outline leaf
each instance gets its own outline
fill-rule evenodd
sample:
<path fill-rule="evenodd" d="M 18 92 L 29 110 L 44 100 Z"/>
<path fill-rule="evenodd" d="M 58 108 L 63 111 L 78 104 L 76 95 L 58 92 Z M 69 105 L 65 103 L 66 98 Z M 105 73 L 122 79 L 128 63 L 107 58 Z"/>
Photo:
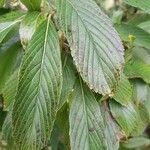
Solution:
<path fill-rule="evenodd" d="M 54 125 L 54 127 L 51 135 L 50 146 L 52 149 L 53 150 L 58 150 L 59 141 L 60 131 L 60 130 L 57 125 Z M 46 148 L 46 150 L 47 150 L 47 149 Z"/>
<path fill-rule="evenodd" d="M 131 35 L 135 37 L 134 43 L 133 44 L 137 46 L 141 46 L 149 49 L 150 47 L 150 34 L 142 29 L 138 27 L 122 23 L 123 24 L 117 25 L 115 26 L 121 37 L 123 41 L 129 42 L 129 36 Z"/>
<path fill-rule="evenodd" d="M 121 104 L 126 106 L 127 105 L 131 102 L 132 92 L 132 87 L 129 81 L 125 75 L 123 73 L 121 76 L 120 82 L 119 80 L 118 86 L 116 90 L 115 95 L 113 97 L 117 102 Z"/>
<path fill-rule="evenodd" d="M 104 131 L 104 124 L 103 119 L 101 114 L 99 105 L 95 98 L 93 94 L 90 90 L 81 80 L 79 81 L 78 79 L 76 82 L 73 101 L 71 104 L 69 120 L 70 122 L 70 137 L 71 149 L 74 150 L 97 150 L 101 149 L 105 150 L 106 148 L 105 138 Z"/>
<path fill-rule="evenodd" d="M 22 3 L 30 10 L 40 10 L 40 5 L 41 7 L 42 0 L 35 0 L 37 1 L 33 0 L 21 0 Z"/>
<path fill-rule="evenodd" d="M 16 93 L 17 95 L 18 79 L 18 71 L 19 73 L 18 68 L 9 78 L 5 85 L 5 86 L 2 91 L 3 96 L 4 100 L 4 104 L 5 110 L 8 110 L 7 115 L 4 122 L 2 129 L 2 136 L 3 138 L 11 148 L 14 147 L 14 141 L 12 133 L 12 112 L 15 99 Z"/>
<path fill-rule="evenodd" d="M 68 107 L 69 103 L 66 102 L 58 112 L 57 114 L 56 123 L 60 128 L 62 132 L 61 135 L 62 133 L 63 138 L 63 142 L 66 149 L 67 150 L 71 149 L 70 148 L 70 144 L 69 129 L 69 105 Z M 69 101 L 73 100 L 71 99 L 67 100 Z"/>
<path fill-rule="evenodd" d="M 144 123 L 147 124 L 150 120 L 150 89 L 149 85 L 142 81 L 138 79 L 132 81 L 134 91 L 133 92 L 133 98 L 132 98 L 134 102 L 137 106 L 140 112 L 142 120 L 146 122 Z"/>
<path fill-rule="evenodd" d="M 150 49 L 148 49 L 141 47 L 137 47 L 133 48 L 132 54 L 133 52 L 133 57 L 136 59 L 138 59 L 146 64 L 150 65 Z"/>
<path fill-rule="evenodd" d="M 60 100 L 60 107 L 58 108 L 61 108 L 66 101 L 67 101 L 69 96 L 73 91 L 73 87 L 75 83 L 76 78 L 75 74 L 76 76 L 76 71 L 74 66 L 73 64 L 73 60 L 69 57 L 71 56 L 67 54 L 63 54 L 62 56 L 63 72 L 63 83 L 61 95 Z"/>
<path fill-rule="evenodd" d="M 117 33 L 113 27 L 111 22 L 109 18 L 103 13 L 93 0 L 86 0 L 88 1 L 80 0 L 75 1 L 73 0 L 57 0 L 56 3 L 58 13 L 60 22 L 63 29 L 69 42 L 71 50 L 71 53 L 75 62 L 75 64 L 84 81 L 89 85 L 90 89 L 94 89 L 94 91 L 99 93 L 103 95 L 111 95 L 112 90 L 115 88 L 122 69 L 121 69 L 124 62 L 123 53 L 123 47 Z"/>
<path fill-rule="evenodd" d="M 19 26 L 21 25 L 17 24 L 8 32 L 8 33 L 5 37 L 0 45 L 1 48 L 5 49 L 6 46 L 8 48 L 11 47 L 14 43 L 19 42 L 20 42 L 19 30 L 18 32 L 19 28 Z"/>
<path fill-rule="evenodd" d="M 28 12 L 27 14 L 21 23 L 19 31 L 20 32 L 20 36 L 22 45 L 26 48 L 27 45 L 30 40 L 31 40 L 32 36 L 34 33 L 39 24 L 44 20 L 44 16 L 43 18 L 40 13 L 35 11 L 36 12 Z"/>
<path fill-rule="evenodd" d="M 136 58 L 134 58 L 128 62 L 125 66 L 125 74 L 130 78 L 142 78 L 145 82 L 150 83 L 150 66 L 147 64 L 146 64 L 140 60 Z"/>
<path fill-rule="evenodd" d="M 135 109 L 133 104 L 130 103 L 128 106 L 123 106 L 118 103 L 114 101 L 110 100 L 109 103 L 111 111 L 111 112 L 113 116 L 121 127 L 123 131 L 124 131 L 127 136 L 131 134 L 134 131 L 136 134 L 141 129 L 143 124 L 142 123 L 141 119 L 139 115 L 139 112 Z"/>
<path fill-rule="evenodd" d="M 14 101 L 13 101 L 10 106 L 9 108 L 9 112 L 8 112 L 6 117 L 4 121 L 4 123 L 2 127 L 2 136 L 5 141 L 6 141 L 9 146 L 9 147 L 13 148 L 14 146 L 14 141 L 12 133 L 12 113 L 13 105 Z"/>
<path fill-rule="evenodd" d="M 150 34 L 150 21 L 146 21 L 141 23 L 137 26 L 141 28 Z"/>
<path fill-rule="evenodd" d="M 15 99 L 16 93 L 17 93 L 18 81 L 18 70 L 16 70 L 8 79 L 5 84 L 4 88 L 2 89 L 2 93 L 4 100 L 4 108 L 5 110 L 9 110 L 9 107 L 11 104 Z"/>
<path fill-rule="evenodd" d="M 129 5 L 139 8 L 142 10 L 143 10 L 148 13 L 150 13 L 150 1 L 148 0 L 141 0 L 143 1 L 139 0 L 125 0 L 123 1 Z"/>
<path fill-rule="evenodd" d="M 150 145 L 150 139 L 149 139 L 145 137 L 141 137 L 143 136 L 139 137 L 134 137 L 129 139 L 128 142 L 128 143 L 122 145 L 125 147 L 130 149 L 133 148 L 140 148 L 145 147 L 149 145 Z"/>
<path fill-rule="evenodd" d="M 9 13 L 5 14 L 0 17 L 0 44 L 2 41 L 8 33 L 17 23 L 21 22 L 21 21 L 24 16 L 24 14 L 18 11 L 16 11 Z"/>
<path fill-rule="evenodd" d="M 53 128 L 53 126 L 59 104 L 60 92 L 62 84 L 62 69 L 60 52 L 58 35 L 52 22 L 48 19 L 41 24 L 36 31 L 28 45 L 23 61 L 21 68 L 18 90 L 14 106 L 13 113 L 13 132 L 15 140 L 19 149 L 22 150 L 33 149 L 39 150 L 45 146 Z"/>
<path fill-rule="evenodd" d="M 145 22 L 150 20 L 150 14 L 140 13 L 136 13 L 138 14 L 134 14 L 131 19 L 128 20 L 127 23 L 133 25 L 134 26 L 138 26 L 140 23 Z"/>
<path fill-rule="evenodd" d="M 110 113 L 110 111 L 106 105 L 106 108 L 103 104 L 101 107 L 101 108 L 104 121 L 105 127 L 105 132 L 107 144 L 107 149 L 110 150 L 118 150 L 119 146 L 119 142 L 122 137 L 124 136 L 120 128 L 113 118 L 112 117 Z"/>
<path fill-rule="evenodd" d="M 119 24 L 123 21 L 122 20 L 124 14 L 123 10 L 117 10 L 119 11 L 115 11 L 113 14 L 112 19 L 113 24 Z"/>
<path fill-rule="evenodd" d="M 126 75 L 130 78 L 142 78 L 145 82 L 150 83 L 150 75 L 149 77 L 150 71 L 150 50 L 142 47 L 136 47 L 132 49 L 132 56 L 131 60 L 128 61 L 125 66 L 125 71 Z"/>
<path fill-rule="evenodd" d="M 18 39 L 12 39 L 14 40 L 13 42 L 11 38 L 10 40 L 1 47 L 0 48 L 0 93 L 2 89 L 5 85 L 5 81 L 6 82 L 8 78 L 15 69 L 17 67 L 18 63 L 19 57 L 21 57 L 22 53 L 22 49 L 19 47 L 21 46 L 19 42 L 18 43 Z"/>

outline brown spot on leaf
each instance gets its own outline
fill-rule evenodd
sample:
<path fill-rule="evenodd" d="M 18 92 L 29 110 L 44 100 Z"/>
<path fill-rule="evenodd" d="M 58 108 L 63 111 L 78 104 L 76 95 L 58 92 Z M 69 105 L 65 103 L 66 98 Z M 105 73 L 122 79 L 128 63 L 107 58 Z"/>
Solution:
<path fill-rule="evenodd" d="M 93 132 L 97 129 L 94 127 L 93 128 L 89 128 L 89 132 Z"/>
<path fill-rule="evenodd" d="M 125 138 L 125 134 L 124 133 L 120 131 L 120 132 L 117 133 L 117 139 L 120 140 Z"/>

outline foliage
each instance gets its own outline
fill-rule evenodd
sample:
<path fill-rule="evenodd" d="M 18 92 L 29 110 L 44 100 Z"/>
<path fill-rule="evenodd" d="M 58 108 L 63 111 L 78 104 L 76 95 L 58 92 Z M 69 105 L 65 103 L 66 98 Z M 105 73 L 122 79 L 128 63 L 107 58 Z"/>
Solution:
<path fill-rule="evenodd" d="M 21 150 L 89 150 L 144 150 L 149 149 L 150 143 L 150 134 L 149 130 L 150 118 L 150 18 L 150 5 L 149 0 L 140 1 L 136 0 L 112 1 L 112 5 L 107 6 L 109 1 L 105 0 L 19 0 L 0 0 L 0 149 Z"/>

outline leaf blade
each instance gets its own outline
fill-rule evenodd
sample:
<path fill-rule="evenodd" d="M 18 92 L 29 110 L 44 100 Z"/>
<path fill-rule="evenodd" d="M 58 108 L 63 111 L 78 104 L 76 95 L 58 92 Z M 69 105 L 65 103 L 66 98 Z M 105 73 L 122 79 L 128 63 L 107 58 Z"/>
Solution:
<path fill-rule="evenodd" d="M 125 106 L 129 104 L 131 102 L 132 94 L 132 87 L 129 81 L 125 75 L 123 73 L 121 76 L 120 82 L 119 80 L 118 87 L 117 86 L 116 91 L 113 97 L 116 101 L 122 105 L 126 105 Z"/>
<path fill-rule="evenodd" d="M 104 132 L 104 125 L 103 118 L 102 118 L 99 105 L 91 91 L 89 89 L 81 80 L 76 82 L 73 101 L 71 105 L 69 118 L 70 122 L 70 142 L 72 150 L 89 150 L 106 149 L 105 137 Z"/>
<path fill-rule="evenodd" d="M 100 106 L 103 117 L 104 122 L 105 126 L 105 133 L 107 145 L 107 149 L 110 150 L 118 150 L 119 148 L 119 143 L 120 141 L 124 136 L 123 132 L 122 132 L 120 127 L 112 116 L 112 115 L 109 109 L 108 105 L 106 101 L 102 102 L 101 106 Z"/>
<path fill-rule="evenodd" d="M 71 94 L 72 92 L 73 94 L 73 90 L 76 78 L 76 72 L 75 68 L 73 64 L 73 60 L 72 60 L 70 55 L 66 54 L 62 54 L 62 58 L 63 70 L 63 83 L 60 99 L 60 104 L 59 108 L 61 108 L 63 105 L 68 99 Z"/>
<path fill-rule="evenodd" d="M 142 81 L 142 80 L 137 79 L 132 81 L 133 87 L 133 96 L 132 98 L 134 103 L 135 103 L 139 110 L 140 114 L 140 115 L 142 119 L 145 123 L 146 125 L 149 122 L 150 118 L 150 108 L 149 110 L 150 102 L 150 89 L 149 85 Z"/>
<path fill-rule="evenodd" d="M 113 116 L 121 127 L 124 132 L 128 137 L 131 133 L 135 132 L 139 132 L 139 131 L 142 127 L 143 124 L 142 123 L 139 113 L 132 103 L 131 103 L 127 106 L 122 106 L 118 103 L 114 101 L 110 100 L 109 103 L 110 109 Z"/>
<path fill-rule="evenodd" d="M 54 122 L 58 105 L 59 104 L 60 92 L 62 84 L 62 70 L 60 54 L 59 41 L 57 33 L 54 26 L 52 22 L 48 19 L 43 22 L 38 28 L 35 33 L 27 48 L 21 68 L 20 78 L 16 100 L 14 105 L 13 114 L 13 132 L 15 139 L 18 144 L 18 146 L 21 150 L 25 150 L 29 148 L 36 149 L 40 149 L 44 147 L 50 134 L 53 127 Z"/>
<path fill-rule="evenodd" d="M 11 37 L 16 39 L 15 40 L 13 39 L 14 40 L 11 39 L 9 40 L 0 47 L 0 91 L 1 93 L 3 88 L 4 88 L 6 81 L 7 83 L 7 77 L 8 79 L 16 68 L 16 65 L 20 64 L 19 63 L 18 61 L 19 57 L 22 57 L 22 52 L 21 45 L 18 41 L 18 37 L 15 36 Z"/>
<path fill-rule="evenodd" d="M 14 12 L 8 13 L 4 15 L 1 16 L 0 21 L 0 44 L 2 41 L 8 33 L 15 25 L 21 21 L 24 16 L 24 14 L 20 12 L 16 11 Z"/>
<path fill-rule="evenodd" d="M 75 1 L 71 0 L 57 0 L 56 3 L 60 22 L 68 40 L 71 48 L 71 53 L 74 59 L 76 66 L 82 77 L 84 81 L 88 84 L 91 89 L 104 95 L 107 95 L 111 94 L 112 90 L 116 85 L 117 79 L 120 74 L 122 66 L 124 62 L 123 55 L 123 47 L 121 41 L 113 27 L 111 22 L 109 18 L 101 11 L 94 1 L 88 0 L 86 3 L 82 0 Z M 76 20 L 76 22 L 73 21 Z"/>
<path fill-rule="evenodd" d="M 8 111 L 11 104 L 14 102 L 17 91 L 18 81 L 18 68 L 9 78 L 5 84 L 4 88 L 2 89 L 2 93 L 4 100 L 4 109 Z"/>

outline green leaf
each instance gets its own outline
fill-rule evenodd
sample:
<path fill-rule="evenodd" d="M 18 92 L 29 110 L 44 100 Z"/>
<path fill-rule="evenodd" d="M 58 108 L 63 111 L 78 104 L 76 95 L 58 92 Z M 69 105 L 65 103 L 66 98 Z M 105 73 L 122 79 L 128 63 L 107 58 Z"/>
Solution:
<path fill-rule="evenodd" d="M 123 106 L 116 102 L 112 100 L 111 99 L 109 103 L 111 111 L 111 112 L 113 116 L 121 127 L 123 131 L 124 131 L 127 136 L 131 134 L 133 132 L 138 133 L 142 126 L 143 125 L 141 119 L 139 115 L 139 112 L 135 109 L 134 105 L 130 103 L 128 106 Z"/>
<path fill-rule="evenodd" d="M 131 138 L 126 142 L 128 143 L 123 144 L 123 146 L 130 149 L 135 148 L 140 148 L 145 147 L 149 145 L 150 145 L 150 139 L 149 139 L 145 137 L 141 137 L 143 136 L 139 137 L 135 137 Z"/>
<path fill-rule="evenodd" d="M 2 128 L 2 136 L 5 141 L 6 141 L 9 146 L 9 147 L 13 148 L 14 146 L 14 141 L 12 133 L 12 115 L 13 103 L 15 102 L 12 102 L 9 108 L 9 112 L 8 112 L 3 125 Z"/>
<path fill-rule="evenodd" d="M 70 144 L 69 129 L 69 105 L 68 107 L 69 103 L 66 102 L 63 106 L 58 112 L 57 116 L 56 123 L 60 128 L 62 132 L 61 134 L 63 135 L 64 141 L 63 139 L 64 143 L 66 150 L 69 150 L 70 148 Z M 72 99 L 69 99 L 70 102 Z"/>
<path fill-rule="evenodd" d="M 60 129 L 58 128 L 57 124 L 54 124 L 53 130 L 51 136 L 50 143 L 49 144 L 52 149 L 53 150 L 58 150 L 59 140 L 60 133 Z M 47 148 L 46 150 L 48 150 Z"/>
<path fill-rule="evenodd" d="M 81 80 L 79 80 L 76 81 L 76 85 L 75 86 L 73 102 L 71 104 L 69 120 L 70 122 L 70 133 L 71 149 L 74 150 L 98 150 L 102 149 L 105 150 L 106 148 L 105 138 L 104 131 L 104 124 L 99 105 L 95 98 L 93 94 L 90 90 Z"/>
<path fill-rule="evenodd" d="M 16 93 L 17 95 L 18 79 L 18 74 L 19 70 L 17 69 L 9 78 L 6 83 L 5 86 L 2 91 L 3 96 L 4 100 L 4 108 L 5 110 L 9 110 L 5 119 L 2 129 L 2 136 L 3 138 L 11 148 L 14 147 L 14 142 L 12 132 L 12 112 L 15 99 Z"/>
<path fill-rule="evenodd" d="M 150 13 L 150 1 L 148 0 L 125 0 L 123 1 L 129 5 L 139 8 L 142 10 L 143 10 L 148 13 Z"/>
<path fill-rule="evenodd" d="M 73 92 L 73 87 L 75 83 L 76 77 L 76 71 L 74 66 L 73 61 L 70 57 L 70 55 L 66 54 L 64 55 L 63 53 L 62 57 L 63 73 L 63 83 L 61 95 L 60 100 L 60 108 L 62 107 L 64 103 L 68 100 L 69 95 Z"/>
<path fill-rule="evenodd" d="M 88 1 L 80 0 L 76 1 L 72 0 L 57 0 L 57 9 L 61 25 L 65 33 L 71 49 L 71 53 L 75 62 L 75 64 L 84 81 L 88 84 L 91 89 L 94 89 L 94 91 L 102 94 L 103 95 L 111 95 L 112 90 L 116 87 L 117 82 L 120 75 L 121 69 L 124 62 L 123 53 L 123 47 L 117 33 L 113 27 L 111 22 L 109 18 L 103 13 L 93 0 L 86 0 Z"/>
<path fill-rule="evenodd" d="M 119 10 L 114 12 L 112 18 L 112 20 L 113 24 L 120 24 L 122 21 L 124 13 L 122 9 L 121 11 L 119 8 Z"/>
<path fill-rule="evenodd" d="M 133 57 L 136 59 L 138 59 L 144 63 L 150 65 L 150 49 L 148 49 L 141 47 L 137 47 L 133 48 L 132 54 L 133 52 Z"/>
<path fill-rule="evenodd" d="M 21 0 L 22 3 L 30 10 L 40 10 L 41 5 L 42 1 L 43 0 Z"/>
<path fill-rule="evenodd" d="M 136 26 L 128 24 L 122 23 L 123 24 L 117 25 L 115 26 L 117 30 L 120 34 L 123 41 L 129 42 L 129 36 L 131 35 L 135 37 L 134 45 L 135 44 L 139 46 L 142 46 L 148 48 L 150 44 L 149 45 L 149 40 L 150 34 L 142 29 Z"/>
<path fill-rule="evenodd" d="M 150 19 L 150 14 L 140 13 L 139 13 L 132 15 L 132 16 L 128 21 L 127 19 L 127 23 L 132 25 L 137 26 L 141 23 L 147 21 L 149 21 Z"/>
<path fill-rule="evenodd" d="M 18 65 L 18 60 L 19 58 L 22 54 L 22 49 L 19 47 L 21 46 L 19 42 L 18 44 L 18 39 L 12 39 L 14 40 L 13 42 L 11 38 L 9 41 L 0 47 L 0 93 L 2 89 L 5 85 L 5 83 L 9 77 Z M 14 38 L 14 37 L 15 36 L 11 37 Z"/>
<path fill-rule="evenodd" d="M 150 122 L 150 89 L 149 85 L 144 82 L 140 80 L 136 79 L 137 80 L 132 81 L 134 91 L 133 89 L 133 98 L 132 98 L 134 102 L 137 106 L 140 112 L 142 120 L 147 123 Z"/>
<path fill-rule="evenodd" d="M 138 25 L 138 27 L 142 28 L 144 30 L 149 33 L 150 33 L 150 21 L 149 20 L 144 22 L 143 22 Z"/>
<path fill-rule="evenodd" d="M 131 60 L 128 61 L 125 66 L 125 71 L 126 75 L 130 78 L 142 78 L 145 82 L 150 83 L 150 75 L 149 77 L 150 71 L 150 50 L 142 47 L 134 47 L 132 50 L 132 56 Z"/>
<path fill-rule="evenodd" d="M 54 121 L 56 116 L 56 112 L 59 106 L 60 92 L 62 84 L 62 68 L 58 36 L 54 26 L 52 22 L 48 19 L 41 24 L 36 31 L 28 45 L 23 61 L 21 68 L 19 85 L 13 111 L 13 132 L 15 140 L 19 149 L 22 150 L 33 149 L 39 150 L 45 146 L 53 128 Z"/>
<path fill-rule="evenodd" d="M 22 18 L 23 20 L 24 14 L 18 11 L 13 11 L 15 12 L 8 13 L 1 16 L 0 17 L 0 44 L 2 41 L 8 33 L 17 23 L 21 22 Z"/>
<path fill-rule="evenodd" d="M 104 121 L 105 127 L 105 132 L 107 144 L 107 149 L 110 150 L 118 150 L 119 146 L 119 143 L 120 139 L 124 137 L 124 135 L 121 130 L 117 123 L 115 121 L 112 117 L 112 114 L 111 116 L 110 111 L 106 105 L 106 108 L 104 104 L 103 106 L 101 106 L 102 113 Z"/>
<path fill-rule="evenodd" d="M 27 45 L 30 40 L 31 40 L 32 36 L 34 33 L 36 29 L 39 25 L 44 19 L 44 17 L 42 17 L 40 13 L 35 11 L 36 12 L 28 12 L 27 14 L 21 23 L 19 31 L 20 32 L 20 36 L 22 45 L 26 48 Z"/>
<path fill-rule="evenodd" d="M 8 47 L 7 48 L 11 47 L 14 43 L 19 42 L 20 42 L 19 30 L 18 32 L 19 28 L 19 26 L 21 25 L 17 24 L 11 29 L 13 30 L 10 30 L 3 40 L 1 44 L 0 43 L 0 47 L 4 49 L 4 47 Z"/>
<path fill-rule="evenodd" d="M 130 42 L 129 40 L 129 36 L 131 35 L 135 37 L 134 43 L 132 44 L 139 46 L 141 46 L 149 49 L 150 47 L 150 34 L 142 29 L 138 27 L 122 23 L 123 24 L 117 25 L 115 26 L 121 37 L 123 41 Z"/>
<path fill-rule="evenodd" d="M 123 105 L 127 105 L 131 102 L 132 92 L 132 87 L 129 81 L 125 75 L 123 74 L 122 73 L 121 78 L 118 85 L 117 89 L 114 96 L 113 97 L 117 102 Z"/>
<path fill-rule="evenodd" d="M 150 83 L 150 67 L 149 56 L 147 52 L 145 51 L 144 50 L 142 54 L 142 50 L 140 47 L 139 50 L 141 50 L 141 52 L 138 54 L 137 52 L 135 55 L 127 64 L 126 62 L 125 69 L 125 74 L 130 78 L 142 78 L 145 82 Z"/>
<path fill-rule="evenodd" d="M 18 70 L 16 70 L 8 79 L 5 84 L 4 88 L 2 89 L 2 93 L 4 101 L 4 108 L 5 110 L 9 110 L 9 107 L 11 104 L 15 99 L 16 93 L 17 93 L 18 81 Z"/>

